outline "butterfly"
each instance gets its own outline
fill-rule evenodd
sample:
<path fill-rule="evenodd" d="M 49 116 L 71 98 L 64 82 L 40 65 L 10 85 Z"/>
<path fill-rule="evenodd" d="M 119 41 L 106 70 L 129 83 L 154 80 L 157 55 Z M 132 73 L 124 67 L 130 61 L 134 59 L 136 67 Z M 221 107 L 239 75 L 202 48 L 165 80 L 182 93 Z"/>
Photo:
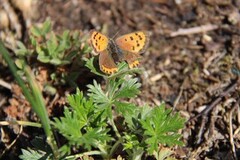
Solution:
<path fill-rule="evenodd" d="M 95 52 L 99 54 L 99 64 L 101 71 L 102 71 L 107 74 L 111 74 L 117 72 L 118 70 L 117 66 L 115 62 L 124 61 L 128 63 L 130 69 L 139 65 L 139 58 L 141 57 L 140 54 L 144 52 L 146 49 L 148 45 L 149 41 L 149 36 L 150 36 L 149 32 L 143 31 L 138 31 L 120 36 L 114 40 L 101 33 L 97 31 L 94 30 L 90 32 L 90 43 Z"/>

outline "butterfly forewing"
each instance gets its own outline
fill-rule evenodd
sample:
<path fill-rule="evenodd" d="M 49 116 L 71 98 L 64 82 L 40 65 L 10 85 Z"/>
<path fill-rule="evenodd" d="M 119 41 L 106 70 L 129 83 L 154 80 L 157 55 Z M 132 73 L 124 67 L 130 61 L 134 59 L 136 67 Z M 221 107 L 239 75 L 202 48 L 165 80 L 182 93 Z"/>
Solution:
<path fill-rule="evenodd" d="M 148 44 L 149 40 L 149 33 L 144 31 L 139 31 L 137 32 L 130 33 L 119 37 L 116 39 L 116 43 L 122 50 L 134 53 L 140 53 L 144 52 Z"/>
<path fill-rule="evenodd" d="M 116 39 L 116 43 L 119 48 L 123 51 L 123 60 L 127 61 L 127 64 L 128 62 L 130 68 L 132 68 L 138 66 L 139 64 L 140 53 L 144 52 L 149 42 L 149 33 L 144 31 L 137 31 L 139 32 L 135 32 L 124 35 Z"/>
<path fill-rule="evenodd" d="M 107 49 L 109 40 L 108 41 L 108 37 L 96 31 L 91 31 L 91 36 L 90 38 L 91 44 L 93 47 L 95 51 L 95 52 L 99 53 Z"/>

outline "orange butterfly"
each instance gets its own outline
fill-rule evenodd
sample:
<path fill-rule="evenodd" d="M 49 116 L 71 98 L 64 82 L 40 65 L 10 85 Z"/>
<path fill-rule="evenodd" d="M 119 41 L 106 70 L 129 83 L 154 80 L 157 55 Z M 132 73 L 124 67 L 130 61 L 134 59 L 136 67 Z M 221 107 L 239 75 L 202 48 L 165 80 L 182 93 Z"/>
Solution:
<path fill-rule="evenodd" d="M 127 64 L 128 62 L 130 68 L 136 67 L 139 63 L 140 53 L 143 53 L 146 49 L 148 45 L 149 41 L 149 33 L 144 31 L 139 31 L 123 35 L 119 37 L 114 41 L 114 40 L 96 31 L 91 31 L 90 42 L 93 48 L 96 53 L 99 53 L 99 62 L 100 68 L 104 73 L 111 74 L 115 72 L 118 70 L 117 66 L 115 62 L 120 61 L 127 61 Z"/>

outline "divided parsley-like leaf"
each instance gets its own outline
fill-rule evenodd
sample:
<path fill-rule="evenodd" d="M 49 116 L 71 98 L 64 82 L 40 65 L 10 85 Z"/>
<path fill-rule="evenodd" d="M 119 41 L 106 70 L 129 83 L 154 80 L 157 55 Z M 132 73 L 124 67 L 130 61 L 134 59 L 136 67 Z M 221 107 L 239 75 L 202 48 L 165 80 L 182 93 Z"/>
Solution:
<path fill-rule="evenodd" d="M 77 146 L 82 146 L 88 150 L 91 150 L 92 147 L 96 147 L 98 148 L 100 144 L 105 143 L 111 140 L 110 136 L 108 135 L 109 129 L 106 128 L 106 120 L 104 123 L 104 119 L 99 118 L 100 112 L 96 112 L 94 111 L 94 107 L 95 107 L 92 100 L 87 100 L 79 90 L 76 91 L 78 92 L 74 95 L 69 96 L 68 99 L 69 103 L 72 108 L 73 109 L 70 109 L 66 107 L 64 110 L 64 116 L 60 118 L 54 118 L 55 122 L 53 122 L 54 125 L 65 138 L 69 140 L 69 144 Z"/>
<path fill-rule="evenodd" d="M 160 144 L 172 146 L 173 145 L 182 145 L 183 143 L 179 140 L 181 136 L 181 135 L 177 133 L 179 129 L 181 129 L 184 125 L 185 120 L 178 115 L 180 114 L 174 114 L 173 116 L 170 109 L 166 109 L 162 106 L 160 106 L 152 109 L 151 113 L 146 117 L 146 119 L 141 121 L 142 127 L 145 129 L 144 134 L 147 138 L 146 137 L 146 142 L 148 146 L 148 149 L 147 149 L 150 154 L 153 154 L 153 152 L 158 150 L 158 145 Z"/>

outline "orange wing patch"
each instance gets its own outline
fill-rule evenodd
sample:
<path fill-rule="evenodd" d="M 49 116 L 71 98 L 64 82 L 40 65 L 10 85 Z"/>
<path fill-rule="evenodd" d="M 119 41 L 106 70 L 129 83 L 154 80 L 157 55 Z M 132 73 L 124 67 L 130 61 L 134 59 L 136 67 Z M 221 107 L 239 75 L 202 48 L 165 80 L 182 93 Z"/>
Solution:
<path fill-rule="evenodd" d="M 107 37 L 104 35 L 96 31 L 91 31 L 91 35 L 90 40 L 91 44 L 95 51 L 96 52 L 98 53 L 107 49 L 108 43 L 108 37 Z"/>
<path fill-rule="evenodd" d="M 116 43 L 122 50 L 134 53 L 141 53 L 145 51 L 146 47 L 147 47 L 149 42 L 149 38 L 150 34 L 148 32 L 142 31 L 137 31 L 139 32 L 135 32 L 124 35 L 116 39 Z"/>
<path fill-rule="evenodd" d="M 100 68 L 104 73 L 108 74 L 112 74 L 118 71 L 118 68 L 108 68 L 103 65 L 102 64 Z"/>
<path fill-rule="evenodd" d="M 133 68 L 138 66 L 139 65 L 139 61 L 137 60 L 136 60 L 132 62 L 128 62 L 129 64 L 129 68 Z"/>

